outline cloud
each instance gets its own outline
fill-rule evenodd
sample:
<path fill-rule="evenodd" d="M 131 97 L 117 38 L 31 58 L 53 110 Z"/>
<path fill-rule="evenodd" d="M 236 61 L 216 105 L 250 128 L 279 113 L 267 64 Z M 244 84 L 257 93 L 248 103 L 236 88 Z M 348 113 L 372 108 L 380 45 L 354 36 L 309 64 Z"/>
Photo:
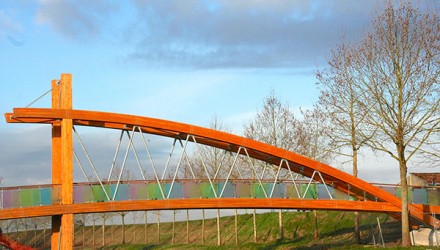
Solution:
<path fill-rule="evenodd" d="M 323 61 L 325 53 L 339 41 L 343 30 L 349 30 L 348 39 L 355 39 L 368 24 L 375 2 L 362 3 L 350 1 L 257 1 L 253 0 L 237 1 L 166 1 L 154 0 L 152 1 L 134 1 L 138 16 L 132 26 L 131 38 L 134 42 L 135 50 L 128 58 L 145 63 L 146 65 L 197 68 L 282 68 L 315 66 Z"/>
<path fill-rule="evenodd" d="M 0 6 L 4 8 L 0 10 L 0 38 L 6 38 L 12 45 L 17 46 L 22 46 L 25 42 L 19 38 L 19 34 L 23 31 L 23 27 L 18 18 L 12 10 L 4 6 Z"/>
<path fill-rule="evenodd" d="M 37 23 L 49 25 L 56 31 L 71 39 L 80 39 L 84 38 L 97 37 L 101 32 L 102 27 L 104 26 L 109 15 L 116 10 L 114 4 L 110 2 L 102 0 L 91 1 L 83 0 L 76 1 L 70 0 L 64 0 L 60 1 L 56 0 L 40 0 L 40 5 L 36 13 L 36 19 Z"/>
<path fill-rule="evenodd" d="M 369 25 L 372 15 L 383 8 L 386 1 L 315 0 L 272 1 L 252 0 L 231 1 L 227 0 L 200 1 L 192 0 L 185 1 L 173 0 L 168 1 L 158 0 L 109 1 L 99 0 L 94 1 L 80 0 L 40 0 L 36 16 L 37 23 L 50 25 L 55 31 L 74 40 L 83 40 L 97 38 L 111 38 L 111 43 L 117 42 L 125 62 L 157 68 L 175 68 L 196 69 L 219 68 L 261 68 L 265 69 L 284 68 L 310 68 L 324 63 L 330 49 L 334 48 L 341 40 L 342 32 L 347 42 L 358 40 Z"/>

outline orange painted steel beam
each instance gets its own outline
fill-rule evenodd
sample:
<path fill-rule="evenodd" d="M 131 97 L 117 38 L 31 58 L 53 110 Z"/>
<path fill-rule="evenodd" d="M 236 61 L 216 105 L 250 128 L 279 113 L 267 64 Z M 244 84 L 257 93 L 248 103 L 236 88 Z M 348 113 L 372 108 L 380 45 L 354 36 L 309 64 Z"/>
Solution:
<path fill-rule="evenodd" d="M 400 209 L 401 207 L 401 200 L 397 197 L 383 190 L 349 174 L 325 164 L 298 154 L 263 143 L 235 135 L 215 130 L 177 122 L 153 118 L 130 115 L 103 112 L 65 109 L 25 108 L 15 108 L 12 113 L 6 113 L 6 120 L 9 122 L 33 122 L 40 121 L 44 123 L 49 120 L 68 119 L 72 119 L 74 124 L 107 128 L 113 128 L 129 130 L 134 126 L 138 126 L 142 128 L 144 132 L 173 138 L 186 139 L 186 135 L 193 135 L 197 142 L 206 145 L 237 152 L 239 147 L 245 147 L 251 157 L 273 164 L 278 165 L 283 158 L 289 162 L 290 169 L 310 178 L 314 171 L 319 171 L 326 181 L 335 183 L 335 188 L 344 192 L 348 192 L 359 199 L 363 199 L 364 193 L 370 197 L 376 197 L 381 201 L 385 201 Z M 421 213 L 420 208 L 410 205 L 411 215 L 419 220 L 428 222 L 425 217 L 420 215 Z M 319 177 L 315 174 L 315 180 L 320 181 Z M 351 190 L 346 190 L 349 184 Z M 282 167 L 287 168 L 284 163 Z"/>
<path fill-rule="evenodd" d="M 213 198 L 209 199 L 188 199 L 154 200 L 123 201 L 111 202 L 85 203 L 76 204 L 44 206 L 8 209 L 0 210 L 0 219 L 27 218 L 31 217 L 50 216 L 65 214 L 98 213 L 106 212 L 127 211 L 160 210 L 187 209 L 196 209 L 239 208 L 274 209 L 272 208 L 287 209 L 310 210 L 333 210 L 356 211 L 382 212 L 389 213 L 400 213 L 400 209 L 393 205 L 386 202 L 335 200 L 314 200 L 294 199 L 272 198 Z"/>

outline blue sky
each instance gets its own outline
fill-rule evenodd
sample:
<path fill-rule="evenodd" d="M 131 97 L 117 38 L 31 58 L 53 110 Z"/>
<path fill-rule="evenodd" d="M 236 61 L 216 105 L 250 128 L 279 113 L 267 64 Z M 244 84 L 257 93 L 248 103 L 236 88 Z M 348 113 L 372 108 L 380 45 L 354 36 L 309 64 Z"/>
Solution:
<path fill-rule="evenodd" d="M 65 0 L 13 1 L 0 1 L 0 87 L 0 113 L 10 112 L 13 107 L 23 107 L 48 90 L 52 79 L 56 79 L 64 72 L 73 74 L 73 108 L 134 114 L 178 121 L 207 127 L 214 114 L 231 127 L 233 132 L 240 133 L 242 124 L 250 119 L 272 89 L 279 98 L 293 109 L 312 106 L 319 96 L 316 87 L 315 71 L 325 66 L 326 58 L 344 34 L 344 39 L 349 42 L 358 40 L 367 27 L 373 12 L 383 8 L 385 1 L 361 1 L 339 0 L 322 1 L 306 0 L 282 1 L 260 1 L 256 0 L 230 1 L 225 0 L 209 1 L 170 1 L 154 0 L 110 1 Z M 1 120 L 0 129 L 3 146 L 21 143 L 33 148 L 34 163 L 40 154 L 47 160 L 47 143 L 39 146 L 44 139 L 25 133 L 38 134 L 41 126 L 12 125 Z M 9 150 L 4 149 L 0 175 L 9 183 L 26 169 L 33 169 L 38 173 L 37 167 L 24 163 L 26 156 L 11 156 Z M 32 107 L 49 107 L 49 96 L 37 103 Z M 435 1 L 421 1 L 423 6 L 436 6 Z M 9 165 L 20 165 L 16 172 L 10 173 Z M 17 149 L 26 150 L 17 145 Z M 37 175 L 34 179 L 41 180 Z"/>

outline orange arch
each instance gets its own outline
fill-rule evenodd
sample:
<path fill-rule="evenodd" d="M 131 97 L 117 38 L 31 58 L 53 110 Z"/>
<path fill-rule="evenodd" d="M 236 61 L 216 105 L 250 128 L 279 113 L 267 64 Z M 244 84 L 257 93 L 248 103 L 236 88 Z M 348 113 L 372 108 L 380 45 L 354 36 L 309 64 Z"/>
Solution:
<path fill-rule="evenodd" d="M 51 124 L 56 123 L 61 119 L 72 119 L 74 125 L 90 126 L 115 129 L 130 130 L 135 126 L 138 126 L 146 133 L 175 138 L 180 139 L 185 139 L 187 135 L 192 135 L 198 143 L 230 151 L 238 152 L 239 147 L 245 147 L 251 157 L 273 164 L 278 165 L 283 159 L 288 161 L 291 170 L 308 177 L 312 177 L 314 171 L 319 171 L 325 180 L 335 183 L 334 188 L 347 192 L 363 201 L 364 197 L 370 200 L 376 199 L 395 207 L 395 212 L 401 212 L 401 200 L 397 197 L 381 189 L 351 175 L 325 164 L 295 153 L 260 142 L 239 136 L 207 128 L 171 121 L 139 116 L 93 111 L 62 109 L 32 108 L 15 108 L 12 113 L 5 114 L 7 122 L 16 123 L 46 123 Z M 433 225 L 434 221 L 432 217 L 424 215 L 424 211 L 420 206 L 410 205 L 410 215 L 418 220 Z M 316 175 L 315 180 L 320 181 Z"/>

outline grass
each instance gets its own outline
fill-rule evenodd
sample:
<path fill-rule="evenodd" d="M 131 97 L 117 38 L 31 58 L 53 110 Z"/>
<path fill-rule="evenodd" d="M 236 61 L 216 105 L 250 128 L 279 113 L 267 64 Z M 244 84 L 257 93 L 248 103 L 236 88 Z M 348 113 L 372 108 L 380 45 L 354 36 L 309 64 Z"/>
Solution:
<path fill-rule="evenodd" d="M 377 227 L 376 218 L 380 218 L 385 244 L 392 249 L 403 249 L 397 247 L 400 239 L 400 224 L 384 214 L 375 214 L 361 213 L 361 231 L 362 245 L 355 245 L 353 239 L 353 213 L 349 212 L 325 211 L 318 211 L 319 238 L 314 240 L 314 221 L 312 212 L 283 212 L 284 239 L 279 240 L 279 229 L 278 212 L 272 213 L 256 214 L 257 234 L 257 243 L 254 243 L 253 224 L 253 216 L 251 210 L 247 210 L 251 213 L 238 215 L 238 234 L 239 246 L 235 242 L 234 216 L 220 218 L 221 246 L 217 246 L 217 228 L 216 219 L 205 219 L 205 236 L 202 240 L 202 220 L 189 221 L 189 243 L 187 243 L 186 221 L 175 223 L 174 245 L 173 242 L 172 222 L 160 223 L 160 244 L 157 232 L 157 224 L 148 224 L 146 233 L 144 224 L 126 225 L 126 244 L 122 244 L 122 225 L 109 225 L 105 227 L 105 247 L 102 243 L 102 226 L 96 226 L 93 234 L 92 226 L 80 227 L 75 227 L 75 249 L 135 250 L 154 249 L 238 249 L 242 250 L 251 249 L 295 249 L 299 250 L 318 249 L 355 249 L 376 248 L 372 241 L 379 242 L 379 236 Z M 43 240 L 40 232 L 28 231 L 28 235 L 13 233 L 8 235 L 15 239 L 20 238 L 20 241 L 32 246 L 42 247 L 44 241 L 49 245 L 49 235 Z M 440 249 L 440 248 L 423 247 L 411 249 Z"/>

